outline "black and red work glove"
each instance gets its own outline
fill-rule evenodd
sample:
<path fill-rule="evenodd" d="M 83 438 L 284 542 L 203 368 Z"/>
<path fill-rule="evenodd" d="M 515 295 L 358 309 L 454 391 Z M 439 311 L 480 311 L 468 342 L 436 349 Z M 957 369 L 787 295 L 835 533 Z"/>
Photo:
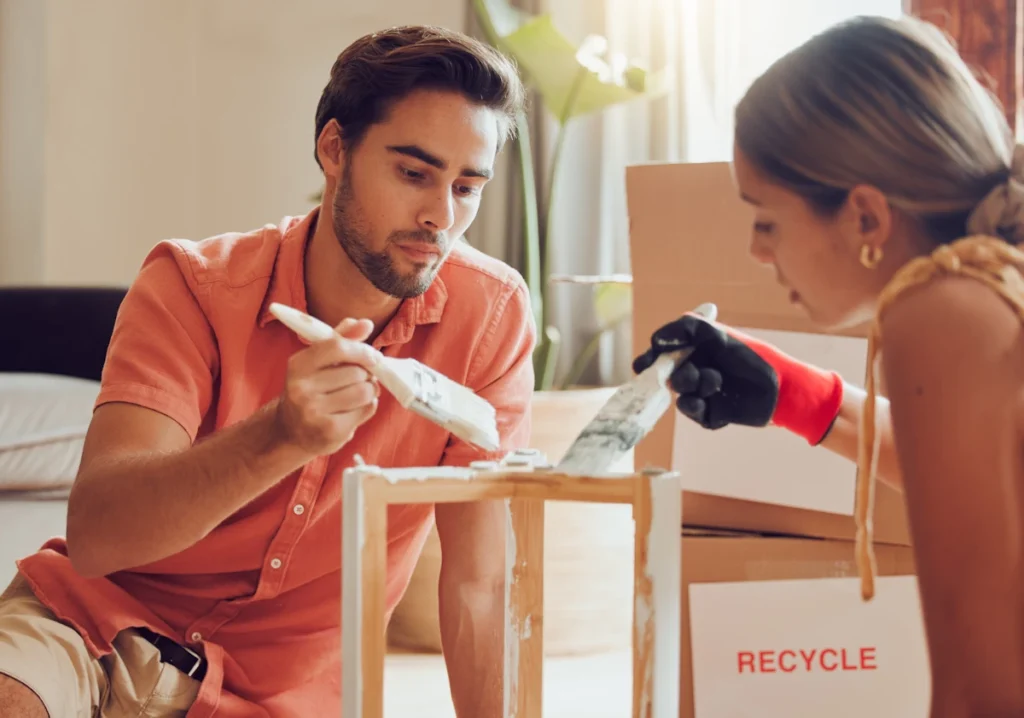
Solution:
<path fill-rule="evenodd" d="M 812 445 L 820 443 L 836 420 L 843 398 L 843 381 L 838 374 L 797 360 L 773 346 L 718 323 L 709 321 L 693 314 L 688 314 L 661 327 L 652 334 L 651 347 L 633 360 L 633 371 L 638 373 L 650 366 L 662 353 L 692 348 L 692 353 L 671 374 L 669 384 L 678 395 L 676 402 L 679 411 L 705 428 L 718 429 L 729 425 L 764 426 L 771 423 L 799 435 Z"/>

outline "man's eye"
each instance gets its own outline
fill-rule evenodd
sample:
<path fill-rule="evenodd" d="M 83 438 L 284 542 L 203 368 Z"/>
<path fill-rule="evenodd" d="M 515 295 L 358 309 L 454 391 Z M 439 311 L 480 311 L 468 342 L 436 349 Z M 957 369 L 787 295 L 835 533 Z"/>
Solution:
<path fill-rule="evenodd" d="M 754 231 L 758 233 L 765 234 L 770 234 L 774 228 L 774 224 L 767 222 L 755 222 L 754 227 Z"/>
<path fill-rule="evenodd" d="M 401 173 L 410 179 L 417 180 L 421 179 L 425 176 L 421 173 L 405 168 L 400 168 Z"/>

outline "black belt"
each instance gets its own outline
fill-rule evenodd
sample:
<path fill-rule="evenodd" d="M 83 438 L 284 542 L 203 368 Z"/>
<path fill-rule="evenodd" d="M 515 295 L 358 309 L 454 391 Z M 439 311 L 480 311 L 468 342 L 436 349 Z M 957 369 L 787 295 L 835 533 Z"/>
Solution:
<path fill-rule="evenodd" d="M 141 636 L 158 648 L 162 662 L 172 665 L 186 675 L 198 681 L 202 682 L 207 670 L 207 661 L 196 652 L 148 629 L 143 627 L 138 627 L 137 630 Z"/>

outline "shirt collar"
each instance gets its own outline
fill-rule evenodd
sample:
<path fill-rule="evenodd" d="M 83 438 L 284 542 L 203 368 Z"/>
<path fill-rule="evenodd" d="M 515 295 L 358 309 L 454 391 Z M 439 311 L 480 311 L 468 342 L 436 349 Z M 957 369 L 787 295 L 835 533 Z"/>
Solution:
<path fill-rule="evenodd" d="M 315 207 L 302 218 L 286 217 L 281 226 L 284 232 L 258 322 L 261 329 L 271 322 L 278 321 L 269 311 L 269 305 L 275 302 L 288 305 L 305 312 L 307 308 L 304 269 L 306 248 L 311 235 L 311 230 L 319 214 L 319 207 Z M 448 297 L 448 291 L 440 271 L 427 290 L 420 296 L 402 301 L 398 311 L 373 343 L 378 348 L 391 345 L 408 343 L 417 326 L 440 322 Z"/>

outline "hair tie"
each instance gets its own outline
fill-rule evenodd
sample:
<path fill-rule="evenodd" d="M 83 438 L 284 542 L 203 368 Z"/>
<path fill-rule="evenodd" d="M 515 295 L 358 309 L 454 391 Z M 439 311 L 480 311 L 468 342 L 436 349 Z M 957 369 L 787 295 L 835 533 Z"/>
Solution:
<path fill-rule="evenodd" d="M 968 235 L 987 235 L 998 236 L 1013 244 L 1024 244 L 1024 144 L 1017 143 L 1014 148 L 1011 160 L 1009 176 L 1006 181 L 993 188 L 977 205 L 968 218 L 966 227 Z"/>

